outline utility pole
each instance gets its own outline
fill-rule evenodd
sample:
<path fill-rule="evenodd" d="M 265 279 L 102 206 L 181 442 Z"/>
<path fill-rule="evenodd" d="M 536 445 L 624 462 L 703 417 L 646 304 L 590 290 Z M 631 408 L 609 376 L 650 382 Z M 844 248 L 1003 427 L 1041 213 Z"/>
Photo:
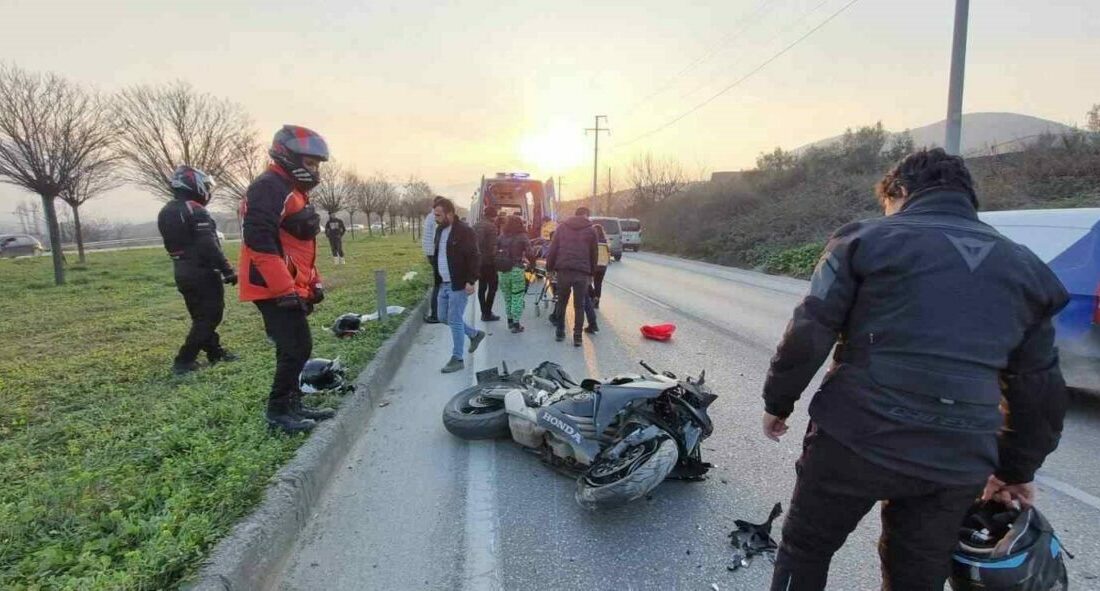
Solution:
<path fill-rule="evenodd" d="M 958 155 L 960 151 L 962 120 L 962 102 L 968 22 L 968 14 L 969 0 L 956 0 L 953 40 L 946 125 L 945 149 L 949 154 Z"/>
<path fill-rule="evenodd" d="M 594 207 L 598 190 L 597 186 L 598 166 L 598 156 L 599 134 L 602 130 L 610 134 L 610 128 L 600 128 L 600 119 L 607 121 L 607 115 L 597 115 L 595 118 L 595 128 L 585 128 L 586 136 L 590 130 L 595 134 L 594 154 L 594 161 L 591 199 L 590 203 L 590 207 Z"/>

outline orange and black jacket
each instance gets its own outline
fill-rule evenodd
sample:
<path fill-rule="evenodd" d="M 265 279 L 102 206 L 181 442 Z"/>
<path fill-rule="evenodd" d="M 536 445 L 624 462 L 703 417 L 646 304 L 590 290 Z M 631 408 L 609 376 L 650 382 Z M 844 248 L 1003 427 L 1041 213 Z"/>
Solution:
<path fill-rule="evenodd" d="M 316 236 L 320 228 L 320 218 L 309 201 L 308 194 L 294 187 L 289 176 L 273 164 L 250 185 L 241 206 L 243 237 L 239 264 L 240 268 L 239 292 L 241 301 L 255 301 L 272 299 L 295 294 L 307 301 L 312 301 L 315 287 L 321 287 L 321 278 L 315 266 L 316 252 Z"/>

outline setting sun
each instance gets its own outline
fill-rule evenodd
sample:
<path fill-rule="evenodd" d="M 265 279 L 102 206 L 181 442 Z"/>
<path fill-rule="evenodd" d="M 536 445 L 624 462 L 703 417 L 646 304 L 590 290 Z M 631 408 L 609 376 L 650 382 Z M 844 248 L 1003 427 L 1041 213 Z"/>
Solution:
<path fill-rule="evenodd" d="M 556 173 L 576 166 L 584 162 L 588 152 L 583 133 L 579 132 L 582 126 L 560 123 L 534 135 L 530 135 L 521 140 L 519 148 L 521 158 L 525 163 L 545 172 Z"/>

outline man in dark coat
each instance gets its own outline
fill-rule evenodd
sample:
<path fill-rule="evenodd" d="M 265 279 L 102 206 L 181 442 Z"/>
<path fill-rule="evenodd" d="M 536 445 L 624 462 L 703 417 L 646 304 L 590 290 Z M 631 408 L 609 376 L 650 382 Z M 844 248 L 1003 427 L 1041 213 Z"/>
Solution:
<path fill-rule="evenodd" d="M 571 296 L 573 300 L 574 314 L 573 339 L 574 346 L 581 346 L 584 318 L 584 306 L 592 280 L 597 268 L 598 250 L 598 239 L 592 223 L 589 219 L 590 211 L 585 207 L 579 207 L 574 216 L 569 218 L 556 227 L 547 258 L 547 269 L 557 274 L 558 301 L 554 313 L 556 328 L 556 339 L 561 342 L 565 337 L 565 311 Z"/>
<path fill-rule="evenodd" d="M 917 151 L 901 161 L 878 184 L 877 193 L 887 216 L 844 225 L 833 234 L 814 273 L 808 294 L 798 306 L 774 357 L 764 388 L 764 435 L 777 441 L 787 430 L 786 422 L 801 394 L 836 343 L 833 366 L 809 406 L 811 421 L 797 466 L 798 478 L 782 534 L 771 590 L 824 590 L 831 557 L 874 504 L 883 500 L 880 552 L 885 589 L 901 590 L 943 589 L 961 521 L 975 497 L 1034 502 L 1033 475 L 1059 442 L 1067 400 L 1054 343 L 1052 319 L 1067 303 L 1067 292 L 1048 267 L 1027 249 L 1014 243 L 977 219 L 977 197 L 962 158 L 935 149 Z"/>
<path fill-rule="evenodd" d="M 493 314 L 492 310 L 499 283 L 494 259 L 497 251 L 497 243 L 500 232 L 495 208 L 490 206 L 484 208 L 482 218 L 474 227 L 477 238 L 481 261 L 478 278 L 478 300 L 483 321 L 497 321 L 501 318 Z"/>

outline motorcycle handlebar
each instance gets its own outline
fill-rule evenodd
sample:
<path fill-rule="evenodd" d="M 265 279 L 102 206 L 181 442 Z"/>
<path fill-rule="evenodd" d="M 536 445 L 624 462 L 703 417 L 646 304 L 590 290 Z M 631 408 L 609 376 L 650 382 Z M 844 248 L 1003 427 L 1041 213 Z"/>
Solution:
<path fill-rule="evenodd" d="M 647 364 L 644 360 L 640 360 L 640 365 L 649 372 L 654 375 L 659 375 L 659 372 Z"/>

